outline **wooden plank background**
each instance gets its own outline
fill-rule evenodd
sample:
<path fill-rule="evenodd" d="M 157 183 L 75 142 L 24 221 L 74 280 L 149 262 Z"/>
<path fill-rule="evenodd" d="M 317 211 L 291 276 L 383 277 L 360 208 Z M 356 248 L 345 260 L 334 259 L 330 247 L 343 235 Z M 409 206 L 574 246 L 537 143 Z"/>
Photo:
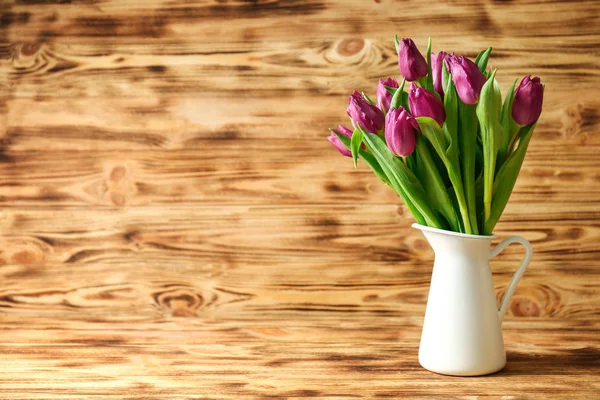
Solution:
<path fill-rule="evenodd" d="M 600 398 L 600 157 L 600 4 L 595 1 L 446 1 L 186 0 L 1 0 L 0 33 L 0 398 L 356 398 L 540 398 Z M 399 75 L 392 36 L 412 37 L 424 49 L 428 35 L 434 38 L 434 48 L 472 56 L 489 45 L 494 47 L 491 61 L 504 92 L 512 80 L 527 74 L 540 76 L 546 85 L 545 106 L 514 194 L 496 231 L 500 237 L 518 233 L 533 242 L 535 257 L 511 303 L 504 327 L 509 365 L 499 374 L 478 378 L 443 377 L 421 370 L 416 357 L 433 255 L 398 198 L 362 165 L 356 170 L 326 142 L 327 128 L 346 121 L 347 95 L 355 88 L 373 94 L 378 78 Z M 499 299 L 502 295 L 522 252 L 516 245 L 492 263 Z"/>

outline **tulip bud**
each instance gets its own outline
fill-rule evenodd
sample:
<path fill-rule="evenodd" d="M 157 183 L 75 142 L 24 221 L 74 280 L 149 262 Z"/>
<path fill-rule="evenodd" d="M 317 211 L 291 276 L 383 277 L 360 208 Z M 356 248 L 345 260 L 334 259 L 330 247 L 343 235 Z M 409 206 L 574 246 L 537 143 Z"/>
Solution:
<path fill-rule="evenodd" d="M 399 64 L 401 73 L 407 81 L 414 81 L 422 78 L 427 75 L 428 71 L 427 62 L 414 43 L 411 38 L 405 38 L 400 42 L 398 54 Z"/>
<path fill-rule="evenodd" d="M 541 113 L 543 100 L 543 87 L 538 76 L 533 78 L 532 80 L 530 76 L 525 76 L 515 91 L 514 99 L 512 107 L 512 116 L 517 124 L 524 126 L 534 123 L 539 117 Z"/>
<path fill-rule="evenodd" d="M 348 157 L 352 157 L 351 151 L 346 147 L 336 135 L 332 132 L 330 136 L 327 138 L 334 147 L 336 147 L 341 154 Z M 353 131 L 349 129 L 342 125 L 338 125 L 337 132 L 346 136 L 350 138 L 352 137 Z"/>
<path fill-rule="evenodd" d="M 413 82 L 409 94 L 409 102 L 411 114 L 415 117 L 425 116 L 434 119 L 442 127 L 446 117 L 444 107 L 440 100 L 432 93 L 423 88 L 418 86 Z"/>
<path fill-rule="evenodd" d="M 480 72 L 477 65 L 469 59 L 462 56 L 459 57 L 452 55 L 446 57 L 446 61 L 459 97 L 464 104 L 474 104 L 478 102 L 481 90 L 486 81 L 486 79 L 482 72 Z"/>
<path fill-rule="evenodd" d="M 413 117 L 402 107 L 396 109 L 394 108 L 390 109 L 386 117 L 385 126 L 385 137 L 387 145 L 391 152 L 398 156 L 407 156 L 413 153 L 415 149 L 416 138 L 415 137 L 415 129 L 418 125 Z"/>
<path fill-rule="evenodd" d="M 431 52 L 431 64 L 432 74 L 434 89 L 440 96 L 443 100 L 444 95 L 444 91 L 442 77 L 443 64 L 446 57 L 447 53 L 441 51 L 436 54 Z"/>
<path fill-rule="evenodd" d="M 399 88 L 398 82 L 394 78 L 389 78 L 385 80 L 380 80 L 377 89 L 377 105 L 381 110 L 385 112 L 389 110 L 391 101 L 393 97 L 391 93 L 387 91 L 385 87 Z"/>
<path fill-rule="evenodd" d="M 385 117 L 381 110 L 367 101 L 361 94 L 356 91 L 349 97 L 349 104 L 347 108 L 347 113 L 354 122 L 359 125 L 367 131 L 371 133 L 377 133 L 383 126 Z"/>

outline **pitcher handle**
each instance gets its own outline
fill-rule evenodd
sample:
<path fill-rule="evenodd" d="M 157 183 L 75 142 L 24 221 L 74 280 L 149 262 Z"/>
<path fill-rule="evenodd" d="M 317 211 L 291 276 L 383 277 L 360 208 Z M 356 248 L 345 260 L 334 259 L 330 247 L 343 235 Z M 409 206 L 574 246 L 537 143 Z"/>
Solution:
<path fill-rule="evenodd" d="M 500 242 L 490 253 L 490 258 L 495 257 L 509 245 L 513 243 L 520 243 L 526 248 L 526 254 L 508 286 L 506 291 L 500 303 L 500 307 L 498 311 L 498 315 L 501 323 L 503 320 L 511 298 L 529 263 L 530 263 L 533 253 L 532 247 L 529 241 L 520 236 L 509 236 Z"/>

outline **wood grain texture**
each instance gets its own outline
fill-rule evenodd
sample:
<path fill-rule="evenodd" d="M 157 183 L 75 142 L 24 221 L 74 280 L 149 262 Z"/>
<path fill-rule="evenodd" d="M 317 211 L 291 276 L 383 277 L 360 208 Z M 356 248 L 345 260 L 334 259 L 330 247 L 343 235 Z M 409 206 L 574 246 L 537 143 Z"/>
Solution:
<path fill-rule="evenodd" d="M 209 205 L 300 205 L 332 203 L 339 205 L 398 204 L 399 200 L 394 192 L 377 180 L 368 167 L 363 164 L 356 170 L 349 168 L 346 158 L 332 157 L 332 148 L 328 142 L 297 139 L 264 141 L 255 139 L 217 140 L 203 139 L 183 150 L 121 150 L 85 152 L 56 150 L 46 153 L 31 151 L 5 152 L 12 162 L 0 164 L 0 203 L 7 207 L 18 207 L 26 205 L 67 206 L 102 205 L 108 206 Z M 563 206 L 555 211 L 582 213 L 598 211 L 597 200 L 600 196 L 600 161 L 597 156 L 600 146 L 586 145 L 565 153 L 551 144 L 538 144 L 536 152 L 529 155 L 510 206 L 531 204 L 543 196 L 546 203 L 544 210 L 552 209 L 550 203 Z M 235 162 L 226 161 L 232 154 L 236 155 Z"/>
<path fill-rule="evenodd" d="M 0 0 L 0 390 L 1 399 L 218 399 L 321 398 L 594 399 L 600 397 L 600 114 L 600 3 L 582 0 L 563 2 L 544 0 L 422 2 L 418 1 L 218 0 Z M 398 198 L 362 164 L 356 170 L 326 142 L 327 128 L 348 121 L 344 111 L 348 95 L 354 88 L 373 94 L 377 79 L 399 74 L 392 36 L 413 37 L 422 48 L 432 35 L 435 48 L 473 56 L 484 47 L 494 46 L 491 61 L 504 92 L 513 80 L 526 74 L 539 75 L 546 85 L 544 110 L 511 200 L 496 230 L 499 238 L 518 233 L 532 242 L 536 254 L 510 305 L 503 328 L 509 363 L 501 373 L 477 378 L 444 377 L 419 368 L 417 351 L 434 255 Z M 500 301 L 523 252 L 513 245 L 492 261 L 497 297 Z"/>

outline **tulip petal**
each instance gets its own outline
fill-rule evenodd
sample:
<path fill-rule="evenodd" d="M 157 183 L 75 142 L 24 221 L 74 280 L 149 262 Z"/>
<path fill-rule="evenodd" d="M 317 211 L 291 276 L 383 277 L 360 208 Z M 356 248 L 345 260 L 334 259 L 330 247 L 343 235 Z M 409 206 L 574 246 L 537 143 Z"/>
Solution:
<path fill-rule="evenodd" d="M 377 91 L 377 106 L 385 113 L 390 110 L 390 105 L 393 95 L 387 88 L 398 88 L 398 83 L 394 78 L 389 78 L 385 80 L 379 80 Z"/>
<path fill-rule="evenodd" d="M 347 157 L 351 157 L 352 155 L 350 150 L 345 146 L 343 144 L 335 133 L 335 131 L 332 131 L 332 134 L 327 138 L 330 143 L 343 155 Z"/>
<path fill-rule="evenodd" d="M 452 55 L 447 58 L 449 68 L 459 97 L 464 104 L 477 104 L 481 90 L 486 81 L 486 78 L 483 73 L 479 70 L 477 65 L 470 60 L 462 56 L 458 57 Z"/>
<path fill-rule="evenodd" d="M 367 131 L 377 133 L 383 126 L 385 117 L 382 111 L 377 107 L 369 103 L 361 94 L 356 91 L 349 97 L 349 103 L 346 111 L 354 123 L 360 125 L 366 129 Z"/>
<path fill-rule="evenodd" d="M 428 72 L 428 67 L 427 62 L 414 43 L 411 38 L 405 38 L 399 43 L 398 59 L 400 70 L 405 79 L 409 81 L 416 81 L 426 76 Z"/>
<path fill-rule="evenodd" d="M 532 79 L 527 75 L 521 82 L 519 86 L 516 90 L 512 108 L 512 117 L 519 125 L 524 126 L 534 123 L 539 117 L 541 113 L 543 101 L 543 95 L 544 89 L 538 77 Z"/>
<path fill-rule="evenodd" d="M 442 126 L 446 117 L 443 105 L 438 97 L 431 92 L 413 83 L 409 95 L 409 101 L 411 114 L 415 117 L 426 116 L 432 118 L 437 121 L 440 126 Z"/>

